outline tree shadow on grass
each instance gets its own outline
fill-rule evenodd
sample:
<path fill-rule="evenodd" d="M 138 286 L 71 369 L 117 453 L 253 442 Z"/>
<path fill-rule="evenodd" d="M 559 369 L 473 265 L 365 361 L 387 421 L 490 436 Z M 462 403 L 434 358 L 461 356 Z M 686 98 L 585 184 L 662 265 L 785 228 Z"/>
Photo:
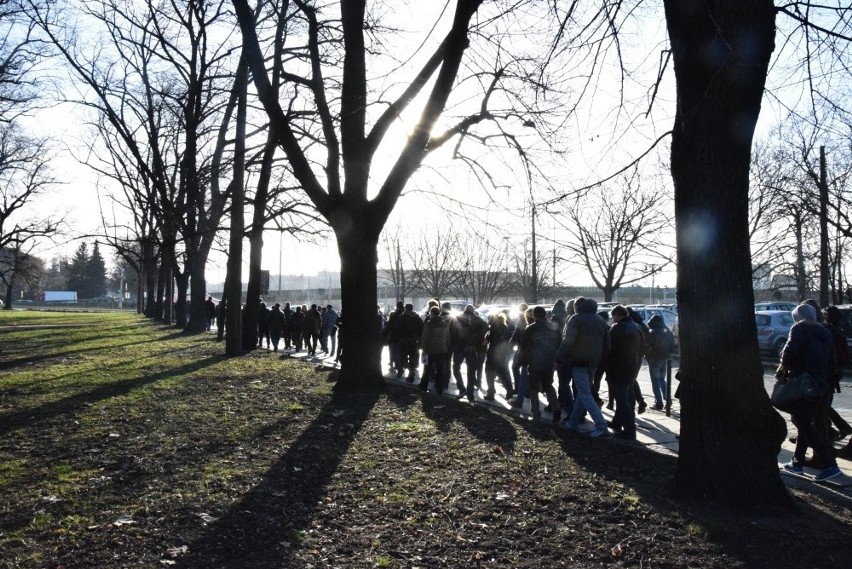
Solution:
<path fill-rule="evenodd" d="M 311 423 L 289 447 L 287 451 L 270 469 L 262 481 L 229 508 L 225 514 L 209 525 L 197 539 L 188 545 L 189 554 L 180 559 L 177 566 L 189 569 L 204 567 L 227 567 L 244 568 L 291 567 L 291 547 L 298 544 L 302 532 L 310 530 L 310 522 L 347 452 L 383 391 L 371 390 L 357 393 L 335 392 Z"/>
<path fill-rule="evenodd" d="M 6 434 L 23 427 L 32 426 L 35 422 L 51 419 L 58 415 L 74 413 L 85 406 L 114 397 L 123 396 L 138 388 L 155 383 L 164 379 L 192 373 L 221 361 L 221 356 L 203 358 L 183 366 L 172 368 L 131 380 L 120 381 L 102 385 L 92 390 L 74 394 L 59 400 L 44 404 L 35 408 L 25 409 L 0 415 L 0 435 Z"/>
<path fill-rule="evenodd" d="M 423 413 L 433 422 L 438 430 L 445 433 L 449 432 L 454 424 L 459 424 L 478 440 L 485 443 L 498 445 L 509 453 L 513 450 L 518 437 L 516 427 L 504 415 L 492 412 L 488 409 L 478 406 L 474 406 L 461 402 L 453 397 L 442 396 L 442 397 L 429 393 L 423 395 L 421 404 Z M 469 412 L 459 415 L 460 406 Z"/>

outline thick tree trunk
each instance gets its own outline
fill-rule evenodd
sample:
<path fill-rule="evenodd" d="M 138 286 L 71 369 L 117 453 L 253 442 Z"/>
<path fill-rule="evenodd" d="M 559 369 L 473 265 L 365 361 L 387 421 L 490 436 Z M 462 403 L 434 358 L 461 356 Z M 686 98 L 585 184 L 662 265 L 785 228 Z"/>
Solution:
<path fill-rule="evenodd" d="M 189 275 L 190 297 L 188 304 L 188 319 L 185 326 L 185 330 L 191 333 L 202 332 L 206 330 L 206 311 L 205 302 L 207 297 L 206 280 L 206 265 L 209 253 L 209 249 L 198 252 L 192 256 L 185 269 Z"/>
<path fill-rule="evenodd" d="M 13 298 L 13 291 L 14 275 L 8 279 L 5 293 L 4 308 L 6 310 L 12 310 Z"/>
<path fill-rule="evenodd" d="M 182 330 L 186 328 L 187 322 L 187 296 L 189 284 L 189 274 L 185 271 L 181 273 L 176 271 L 175 276 L 173 280 L 176 294 L 175 303 L 175 320 L 176 326 Z"/>
<path fill-rule="evenodd" d="M 336 229 L 338 248 L 341 261 L 341 297 L 343 325 L 341 329 L 342 362 L 341 374 L 335 389 L 362 389 L 385 386 L 381 368 L 381 353 L 382 347 L 377 306 L 377 258 L 378 236 L 373 234 L 373 229 L 364 219 L 347 230 Z"/>
<path fill-rule="evenodd" d="M 276 147 L 274 137 L 270 135 L 265 146 L 260 174 L 255 194 L 252 222 L 249 237 L 250 246 L 249 269 L 246 304 L 243 316 L 243 347 L 247 350 L 253 350 L 258 345 L 258 323 L 260 300 L 260 282 L 262 263 L 263 231 L 265 223 L 266 209 L 273 159 Z"/>
<path fill-rule="evenodd" d="M 245 187 L 244 178 L 246 151 L 246 132 L 247 76 L 243 74 L 247 69 L 241 65 L 240 74 L 235 81 L 239 88 L 239 95 L 236 125 L 232 194 L 231 223 L 227 275 L 228 291 L 225 348 L 226 354 L 230 356 L 241 355 L 243 348 L 241 319 L 243 315 L 241 310 L 242 274 L 242 241 L 245 229 L 244 214 Z"/>
<path fill-rule="evenodd" d="M 696 4 L 665 0 L 665 7 L 677 78 L 677 112 L 672 139 L 672 173 L 674 182 L 678 259 L 678 300 L 680 320 L 681 435 L 675 490 L 680 496 L 703 497 L 741 507 L 792 504 L 779 475 L 777 458 L 785 433 L 784 422 L 770 404 L 763 385 L 763 371 L 757 346 L 748 229 L 748 195 L 750 147 L 774 39 L 774 7 L 771 1 L 703 0 Z"/>

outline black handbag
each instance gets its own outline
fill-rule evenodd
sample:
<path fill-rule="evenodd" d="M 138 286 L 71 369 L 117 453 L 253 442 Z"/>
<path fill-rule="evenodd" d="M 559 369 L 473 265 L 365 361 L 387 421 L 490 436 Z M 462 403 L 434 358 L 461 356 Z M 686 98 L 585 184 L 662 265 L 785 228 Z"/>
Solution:
<path fill-rule="evenodd" d="M 773 388 L 770 398 L 772 405 L 779 410 L 790 412 L 799 404 L 804 401 L 815 403 L 821 401 L 822 397 L 822 391 L 816 380 L 808 372 L 803 372 L 795 375 L 782 375 L 776 376 L 776 382 Z"/>

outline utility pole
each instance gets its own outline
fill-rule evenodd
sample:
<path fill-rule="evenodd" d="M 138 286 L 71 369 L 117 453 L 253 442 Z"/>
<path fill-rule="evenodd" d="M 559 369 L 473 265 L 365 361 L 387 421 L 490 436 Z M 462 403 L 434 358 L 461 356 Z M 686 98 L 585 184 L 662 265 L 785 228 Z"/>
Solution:
<path fill-rule="evenodd" d="M 825 147 L 820 145 L 820 168 L 818 185 L 820 194 L 820 288 L 819 302 L 822 307 L 828 306 L 830 302 L 829 295 L 829 263 L 828 208 L 828 191 L 826 167 Z"/>
<path fill-rule="evenodd" d="M 532 256 L 531 279 L 532 280 L 530 290 L 531 294 L 530 299 L 531 303 L 538 303 L 538 285 L 537 262 L 536 235 L 536 218 L 535 205 L 531 200 L 532 241 Z"/>

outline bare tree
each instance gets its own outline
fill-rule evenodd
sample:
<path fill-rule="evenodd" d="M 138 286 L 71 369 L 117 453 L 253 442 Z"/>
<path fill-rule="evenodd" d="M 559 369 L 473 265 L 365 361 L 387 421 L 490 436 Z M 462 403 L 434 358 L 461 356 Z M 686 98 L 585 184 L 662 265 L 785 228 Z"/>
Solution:
<path fill-rule="evenodd" d="M 417 290 L 418 282 L 418 276 L 412 268 L 405 268 L 415 266 L 413 259 L 417 258 L 417 253 L 413 250 L 414 242 L 411 235 L 403 232 L 401 226 L 397 226 L 392 229 L 386 228 L 382 235 L 380 246 L 380 251 L 388 268 L 380 273 L 389 285 L 394 289 L 396 298 L 401 301 L 410 296 Z"/>
<path fill-rule="evenodd" d="M 473 233 L 462 234 L 459 242 L 467 244 L 460 249 L 459 260 L 461 264 L 458 272 L 459 276 L 453 287 L 459 298 L 465 298 L 475 305 L 491 303 L 498 298 L 507 296 L 517 285 L 517 274 L 511 269 L 512 255 L 506 246 L 505 240 L 488 229 L 489 235 L 480 235 Z M 495 237 L 499 238 L 498 242 L 491 241 Z"/>
<path fill-rule="evenodd" d="M 666 197 L 661 190 L 642 190 L 638 176 L 622 176 L 620 184 L 604 186 L 576 202 L 564 212 L 564 229 L 571 239 L 559 243 L 562 249 L 562 258 L 583 267 L 604 295 L 606 301 L 611 301 L 615 291 L 624 286 L 647 278 L 671 263 L 663 238 L 671 229 L 671 221 L 664 207 L 667 203 Z"/>
<path fill-rule="evenodd" d="M 216 141 L 215 133 L 227 98 L 233 47 L 222 2 L 193 0 L 161 4 L 141 4 L 107 0 L 101 2 L 78 4 L 79 15 L 88 25 L 75 29 L 64 25 L 72 16 L 33 6 L 33 18 L 65 61 L 82 88 L 76 102 L 94 111 L 96 124 L 108 125 L 116 139 L 126 148 L 125 162 L 156 198 L 154 212 L 159 221 L 156 238 L 162 257 L 166 288 L 171 289 L 172 276 L 177 282 L 178 325 L 194 332 L 204 329 L 205 266 L 228 197 L 224 193 L 213 194 L 209 161 Z M 86 40 L 98 31 L 110 41 L 92 56 Z M 188 320 L 185 308 L 188 289 L 191 284 L 191 303 Z"/>
<path fill-rule="evenodd" d="M 233 0 L 255 84 L 277 139 L 306 195 L 335 233 L 341 261 L 342 300 L 347 317 L 342 340 L 346 344 L 340 387 L 381 385 L 380 340 L 375 329 L 373 307 L 377 298 L 377 245 L 381 231 L 407 183 L 428 155 L 451 141 L 456 143 L 482 135 L 480 140 L 500 140 L 514 149 L 523 162 L 517 139 L 497 124 L 517 131 L 537 125 L 527 117 L 527 107 L 515 104 L 543 84 L 533 58 L 509 56 L 500 46 L 499 23 L 511 18 L 510 3 L 487 3 L 487 12 L 474 22 L 482 0 L 457 0 L 446 13 L 443 39 L 425 37 L 423 45 L 432 50 L 425 57 L 416 51 L 408 62 L 400 53 L 388 54 L 385 41 L 393 32 L 363 0 L 313 3 L 300 0 L 289 3 L 284 11 L 267 11 L 273 18 L 290 17 L 300 33 L 285 34 L 280 40 L 287 43 L 291 59 L 285 74 L 288 85 L 285 106 L 270 85 L 262 47 L 258 40 L 257 25 L 266 15 L 255 17 L 246 0 Z M 416 104 L 421 105 L 415 127 L 404 143 L 394 146 L 389 168 L 379 176 L 372 167 L 375 154 L 393 126 Z M 484 62 L 464 59 L 466 51 L 473 41 L 487 49 L 489 68 L 478 67 Z M 458 83 L 467 80 L 471 88 L 456 104 L 457 116 L 444 112 L 453 105 L 449 97 Z M 406 80 L 390 88 L 383 87 L 409 71 L 413 60 L 422 65 Z M 473 96 L 479 104 L 470 105 Z"/>
<path fill-rule="evenodd" d="M 23 277 L 31 263 L 32 251 L 41 239 L 53 239 L 59 234 L 64 222 L 62 218 L 35 211 L 35 202 L 50 191 L 56 183 L 48 169 L 49 155 L 46 142 L 29 138 L 20 134 L 15 123 L 0 125 L 0 247 L 3 257 L 0 267 L 0 280 L 5 286 L 5 309 L 11 309 L 13 300 L 12 294 L 16 279 Z"/>
<path fill-rule="evenodd" d="M 410 249 L 410 256 L 413 267 L 412 274 L 416 289 L 426 296 L 439 299 L 448 297 L 459 280 L 460 270 L 461 249 L 463 245 L 460 240 L 460 233 L 451 230 L 447 231 L 432 232 L 427 230 L 421 234 L 416 245 Z"/>

